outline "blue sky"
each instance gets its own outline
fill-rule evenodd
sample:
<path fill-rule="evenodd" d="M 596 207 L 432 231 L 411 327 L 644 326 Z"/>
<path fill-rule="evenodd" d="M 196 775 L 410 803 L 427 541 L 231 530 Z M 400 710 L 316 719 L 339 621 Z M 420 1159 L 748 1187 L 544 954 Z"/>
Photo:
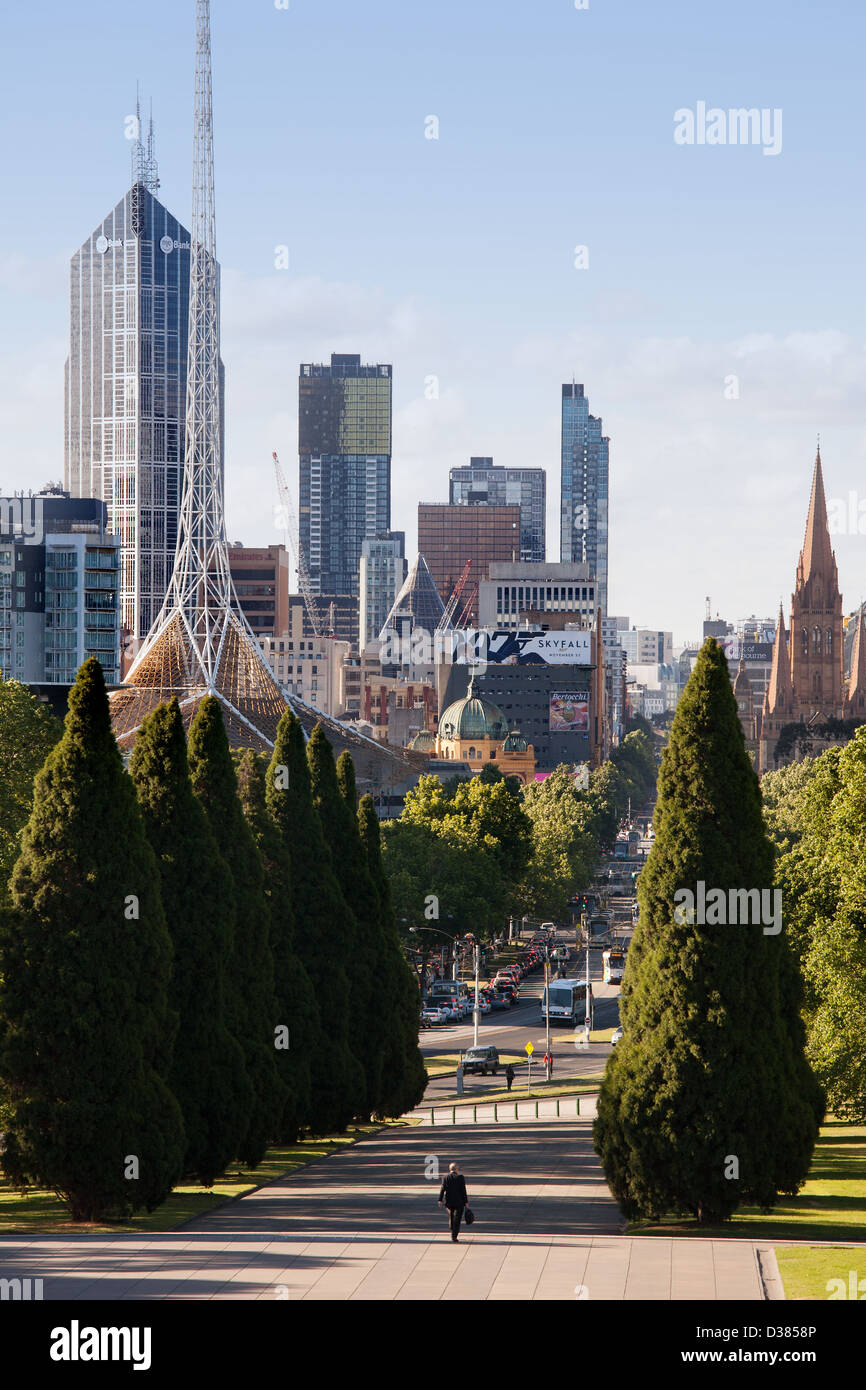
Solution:
<path fill-rule="evenodd" d="M 475 454 L 548 469 L 548 556 L 558 558 L 559 383 L 576 375 L 611 439 L 610 609 L 684 639 L 699 634 L 705 594 L 726 617 L 773 612 L 792 587 L 818 430 L 830 496 L 866 495 L 864 407 L 864 118 L 861 91 L 866 9 L 859 4 L 732 0 L 724 5 L 595 0 L 582 12 L 570 1 L 291 0 L 287 11 L 265 0 L 212 0 L 218 240 L 223 279 L 223 354 L 227 370 L 227 511 L 232 539 L 275 541 L 270 449 L 295 477 L 297 363 L 348 350 L 395 365 L 393 524 L 414 540 L 416 501 L 445 500 L 448 468 Z M 194 0 L 154 0 L 146 7 L 47 3 L 5 14 L 0 120 L 5 188 L 0 217 L 0 485 L 7 491 L 62 476 L 62 370 L 68 332 L 67 259 L 126 189 L 130 159 L 123 118 L 133 109 L 136 78 L 154 103 L 162 200 L 184 221 L 190 212 Z M 775 158 L 752 146 L 677 146 L 673 112 L 696 105 L 782 109 L 782 150 Z M 847 607 L 866 592 L 863 535 L 835 537 Z M 274 247 L 289 246 L 289 271 L 274 269 Z M 589 247 L 589 269 L 574 269 L 574 246 Z M 438 117 L 439 140 L 425 140 L 425 118 Z M 429 375 L 439 378 L 439 399 L 424 397 Z M 738 377 L 738 397 L 725 399 L 729 376 Z"/>

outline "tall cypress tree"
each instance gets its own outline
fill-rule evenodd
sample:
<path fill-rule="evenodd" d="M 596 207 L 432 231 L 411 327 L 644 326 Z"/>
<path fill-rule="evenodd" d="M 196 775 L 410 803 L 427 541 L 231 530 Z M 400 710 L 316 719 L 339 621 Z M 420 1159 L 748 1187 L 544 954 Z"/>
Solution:
<path fill-rule="evenodd" d="M 234 888 L 230 872 L 221 857 L 204 812 L 194 794 L 189 774 L 186 737 L 178 700 L 160 706 L 146 719 L 137 737 L 130 764 L 146 831 L 160 869 L 162 901 L 175 952 L 170 997 L 180 1021 L 168 1082 L 182 1109 L 187 1139 L 184 1169 L 208 1187 L 238 1154 L 251 1117 L 253 1096 L 241 1047 L 226 1025 L 226 978 L 233 946 Z"/>
<path fill-rule="evenodd" d="M 32 810 L 11 880 L 12 903 L 0 922 L 0 1070 L 10 1096 L 3 1166 L 14 1183 L 35 1183 L 61 1193 L 75 1220 L 94 1221 L 160 1205 L 180 1176 L 185 1142 L 180 1109 L 165 1080 L 178 1020 L 167 1002 L 172 953 L 160 896 L 159 873 L 112 730 L 102 668 L 94 657 L 83 664 L 70 695 L 63 736 L 36 777 Z"/>
<path fill-rule="evenodd" d="M 821 1112 L 821 1097 L 804 1057 L 796 974 L 785 934 L 764 934 L 762 920 L 731 926 L 731 890 L 772 890 L 774 854 L 763 825 L 759 785 L 747 756 L 724 653 L 713 639 L 707 639 L 678 707 L 660 772 L 654 847 L 639 881 L 640 917 L 629 956 L 620 1004 L 624 1035 L 605 1071 L 594 1134 L 605 1174 L 626 1217 L 657 1217 L 668 1212 L 692 1213 L 702 1223 L 727 1219 L 741 1203 L 771 1208 L 780 1192 L 795 1192 L 807 1174 Z M 724 913 L 719 924 L 715 897 L 700 911 L 702 883 L 705 901 L 714 889 L 724 893 Z M 696 911 L 689 912 L 682 890 L 690 891 Z"/>
<path fill-rule="evenodd" d="M 380 827 L 372 796 L 366 795 L 361 799 L 358 811 L 360 838 L 366 854 L 368 867 L 379 901 L 380 916 L 385 942 L 383 978 L 386 983 L 386 997 L 394 1003 L 394 1019 L 397 1026 L 389 1030 L 389 1056 L 394 1060 L 386 1063 L 384 1096 L 380 1112 L 387 1116 L 396 1117 L 415 1107 L 423 1097 L 428 1078 L 418 1044 L 420 1001 L 419 986 L 401 948 L 389 885 L 382 861 Z"/>
<path fill-rule="evenodd" d="M 395 1018 L 389 1008 L 382 1009 L 383 1000 L 390 1002 L 393 997 L 389 989 L 386 943 L 379 896 L 370 873 L 366 849 L 361 840 L 358 818 L 358 802 L 354 765 L 348 750 L 341 753 L 334 768 L 332 749 L 322 731 L 322 739 L 326 747 L 321 763 L 325 779 L 323 793 L 333 805 L 332 854 L 346 901 L 352 905 L 358 931 L 358 979 L 364 983 L 364 991 L 359 1000 L 359 1014 L 362 1004 L 366 1009 L 363 1057 L 367 1082 L 368 1113 L 380 1114 L 391 1083 L 386 1076 L 386 1055 L 397 1032 Z"/>
<path fill-rule="evenodd" d="M 229 1027 L 241 1045 L 254 1094 L 249 1124 L 237 1154 L 249 1168 L 259 1163 L 278 1128 L 285 1098 L 276 1063 L 276 1012 L 273 965 L 261 859 L 238 798 L 236 776 L 219 701 L 210 695 L 201 702 L 189 731 L 189 763 L 193 789 L 203 807 L 221 855 L 231 873 L 234 889 L 234 930 L 227 999 Z"/>
<path fill-rule="evenodd" d="M 302 727 L 289 708 L 282 716 L 267 776 L 266 799 L 272 817 L 289 852 L 296 948 L 313 985 L 322 1023 L 322 1039 L 310 1056 L 313 1112 L 311 1128 L 319 1134 L 342 1130 L 360 1109 L 365 1090 L 364 1070 L 349 1046 L 350 989 L 346 969 L 346 910 L 314 803 Z"/>
<path fill-rule="evenodd" d="M 286 1093 L 286 1099 L 277 1135 L 281 1142 L 292 1143 L 303 1128 L 311 1124 L 313 1115 L 310 1058 L 322 1044 L 322 1029 L 313 986 L 295 947 L 295 930 L 291 883 L 291 864 L 289 852 L 268 810 L 266 800 L 267 764 L 261 756 L 247 749 L 240 761 L 238 771 L 239 792 L 244 812 L 262 858 L 266 894 L 270 915 L 270 941 L 273 956 L 277 1023 L 287 1029 L 286 1046 L 277 1049 L 276 1056 Z"/>

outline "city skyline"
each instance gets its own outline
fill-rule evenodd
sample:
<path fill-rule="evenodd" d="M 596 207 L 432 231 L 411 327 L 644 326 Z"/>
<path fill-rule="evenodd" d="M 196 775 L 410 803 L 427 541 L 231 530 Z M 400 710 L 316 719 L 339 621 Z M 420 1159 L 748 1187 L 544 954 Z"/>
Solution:
<path fill-rule="evenodd" d="M 484 51 L 486 5 L 471 16 L 446 3 L 431 38 L 420 17 L 402 17 L 406 71 L 388 67 L 390 101 L 351 70 L 363 26 L 348 4 L 335 4 L 336 25 L 301 10 L 243 15 L 214 6 L 222 37 L 216 58 L 227 384 L 227 511 L 230 536 L 252 546 L 277 541 L 268 468 L 272 447 L 291 458 L 295 451 L 292 365 L 344 350 L 394 364 L 393 526 L 405 530 L 411 554 L 420 474 L 426 500 L 445 500 L 449 468 L 463 463 L 478 439 L 504 466 L 539 465 L 548 471 L 548 535 L 556 534 L 559 380 L 580 379 L 616 448 L 610 503 L 609 610 L 674 632 L 678 642 L 698 636 L 705 594 L 722 614 L 776 610 L 791 546 L 802 538 L 800 499 L 820 430 L 830 506 L 855 491 L 854 523 L 835 537 L 843 592 L 859 594 L 864 560 L 858 489 L 863 460 L 861 303 L 855 256 L 839 235 L 860 216 L 856 140 L 844 107 L 864 18 L 849 6 L 831 36 L 774 3 L 758 16 L 736 2 L 695 58 L 697 23 L 681 3 L 649 22 L 635 3 L 622 7 L 619 30 L 602 10 L 535 15 L 529 32 L 518 5 L 496 6 L 495 66 L 483 65 L 472 93 L 453 87 Z M 104 207 L 114 206 L 128 176 L 130 150 L 123 131 L 137 75 L 153 97 L 163 199 L 183 224 L 188 200 L 188 95 L 182 73 L 191 30 L 188 16 L 157 2 L 153 34 L 130 32 L 122 16 L 104 17 L 74 73 L 61 73 L 70 32 L 64 6 L 50 2 L 37 16 L 10 16 L 11 40 L 45 49 L 48 72 L 58 78 L 56 109 L 36 110 L 12 143 L 0 236 L 5 336 L 0 411 L 7 451 L 6 492 L 60 476 L 67 260 Z M 776 159 L 758 149 L 681 148 L 674 140 L 674 112 L 704 98 L 713 103 L 785 110 L 784 143 Z M 332 107 L 309 122 L 310 56 L 327 43 L 338 77 Z M 529 213 L 579 128 L 582 182 L 556 209 L 550 193 Z M 466 245 L 451 226 L 457 205 L 473 209 L 487 198 L 495 231 Z M 59 108 L 80 159 L 40 180 Z M 556 82 L 578 54 L 586 60 L 586 85 L 580 97 Z M 27 65 L 10 74 L 7 121 L 22 104 Z M 547 64 L 516 96 L 525 50 Z M 651 75 L 636 66 L 648 43 L 666 59 Z M 615 176 L 602 205 L 582 191 L 607 173 Z M 358 217 L 334 216 L 347 191 L 358 198 Z M 834 84 L 809 82 L 832 53 Z M 515 168 L 521 177 L 521 207 L 507 191 Z M 340 166 L 342 187 L 331 190 L 322 172 Z M 574 266 L 576 245 L 588 246 L 588 269 Z M 426 139 L 425 120 L 437 112 L 438 140 Z M 748 19 L 750 46 L 744 67 L 740 24 Z M 600 104 L 613 73 L 617 103 Z M 364 149 L 363 171 L 341 158 Z M 464 41 L 464 56 L 450 57 L 455 31 Z M 276 269 L 277 248 L 286 245 L 288 269 Z M 259 177 L 266 166 L 282 172 L 277 181 Z M 286 64 L 292 83 L 271 83 Z M 384 3 L 382 23 L 403 11 Z"/>

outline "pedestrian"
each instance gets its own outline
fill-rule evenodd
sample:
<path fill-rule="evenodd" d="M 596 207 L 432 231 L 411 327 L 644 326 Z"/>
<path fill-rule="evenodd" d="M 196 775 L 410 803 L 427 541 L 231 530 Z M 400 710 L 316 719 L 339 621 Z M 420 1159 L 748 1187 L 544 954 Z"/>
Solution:
<path fill-rule="evenodd" d="M 450 1220 L 451 1238 L 453 1242 L 457 1242 L 460 1223 L 468 1203 L 465 1180 L 456 1163 L 451 1163 L 447 1174 L 443 1180 L 438 1200 L 440 1205 L 444 1204 L 449 1212 Z"/>
<path fill-rule="evenodd" d="M 509 1063 L 506 1068 L 505 1073 L 507 1085 L 507 1089 L 510 1093 L 515 1075 L 514 1067 Z"/>
<path fill-rule="evenodd" d="M 548 1054 L 548 1079 L 552 1079 L 553 1069 L 553 1060 L 554 1062 L 552 1051 Z"/>

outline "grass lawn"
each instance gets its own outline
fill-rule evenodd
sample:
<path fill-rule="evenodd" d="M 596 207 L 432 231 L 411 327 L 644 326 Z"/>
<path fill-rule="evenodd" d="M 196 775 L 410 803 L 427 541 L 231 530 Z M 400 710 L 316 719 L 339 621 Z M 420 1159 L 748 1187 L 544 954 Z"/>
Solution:
<path fill-rule="evenodd" d="M 674 1233 L 686 1235 L 731 1237 L 742 1236 L 753 1239 L 809 1240 L 832 1241 L 839 1240 L 866 1241 L 866 1127 L 847 1123 L 828 1116 L 821 1130 L 807 1181 L 796 1197 L 782 1198 L 770 1215 L 751 1208 L 741 1208 L 730 1222 L 718 1227 L 700 1226 L 693 1220 L 673 1220 L 654 1224 L 636 1222 L 629 1232 L 637 1235 Z M 838 1277 L 847 1277 L 848 1266 Z"/>
<path fill-rule="evenodd" d="M 776 1248 L 776 1254 L 786 1296 L 790 1300 L 828 1300 L 833 1296 L 845 1299 L 866 1297 L 866 1252 L 848 1247 L 823 1247 L 794 1246 Z M 841 1287 L 829 1283 L 833 1280 L 842 1281 Z"/>
<path fill-rule="evenodd" d="M 255 1170 L 243 1171 L 233 1167 L 209 1189 L 194 1183 L 177 1187 L 163 1205 L 150 1214 L 144 1212 L 127 1221 L 107 1224 L 75 1223 L 68 1219 L 66 1206 L 55 1193 L 31 1188 L 23 1195 L 0 1175 L 0 1235 L 19 1234 L 47 1234 L 157 1232 L 172 1230 L 185 1221 L 345 1147 L 398 1121 L 354 1127 L 342 1135 L 300 1142 L 293 1146 L 270 1149 Z"/>

